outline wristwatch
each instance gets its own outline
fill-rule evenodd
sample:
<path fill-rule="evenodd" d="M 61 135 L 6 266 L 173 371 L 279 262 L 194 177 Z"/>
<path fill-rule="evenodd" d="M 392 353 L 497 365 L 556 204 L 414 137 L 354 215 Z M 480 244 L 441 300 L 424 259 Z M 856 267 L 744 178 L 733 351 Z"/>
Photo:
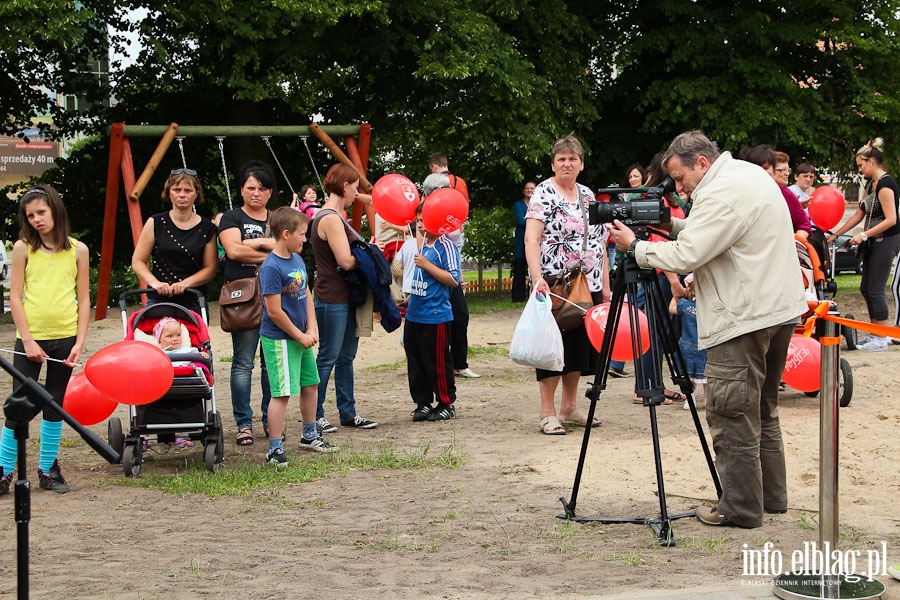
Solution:
<path fill-rule="evenodd" d="M 635 253 L 636 245 L 638 241 L 637 239 L 634 239 L 629 246 L 626 252 L 626 255 L 631 258 L 635 258 Z"/>
<path fill-rule="evenodd" d="M 866 231 L 864 231 L 860 233 L 861 240 L 864 242 L 867 241 L 868 237 L 865 232 Z"/>

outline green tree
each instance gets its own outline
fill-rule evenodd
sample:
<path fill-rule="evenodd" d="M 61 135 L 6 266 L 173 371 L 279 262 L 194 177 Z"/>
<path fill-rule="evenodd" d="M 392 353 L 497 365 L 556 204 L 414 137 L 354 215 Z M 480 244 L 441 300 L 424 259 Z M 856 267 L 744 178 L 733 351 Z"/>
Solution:
<path fill-rule="evenodd" d="M 509 208 L 496 206 L 489 209 L 477 208 L 472 211 L 465 227 L 465 235 L 462 252 L 465 257 L 475 261 L 478 266 L 479 276 L 479 286 L 483 267 L 491 265 L 496 265 L 498 269 L 498 282 L 502 282 L 503 263 L 512 263 L 513 255 L 513 240 L 515 221 L 513 211 Z"/>
<path fill-rule="evenodd" d="M 689 2 L 636 0 L 620 6 L 629 17 L 623 22 L 614 67 L 617 75 L 600 96 L 601 112 L 612 126 L 606 133 L 614 138 L 632 136 L 634 150 L 620 160 L 622 167 L 637 158 L 646 161 L 674 135 L 685 129 L 702 128 L 725 149 L 735 150 L 746 144 L 769 143 L 790 153 L 796 162 L 805 158 L 818 165 L 844 171 L 851 171 L 854 149 L 879 134 L 900 144 L 900 99 L 898 93 L 900 41 L 897 36 L 899 3 L 895 0 L 873 2 L 816 0 L 791 2 L 741 1 L 726 6 L 707 0 Z M 603 158 L 608 161 L 623 148 L 614 143 Z"/>
<path fill-rule="evenodd" d="M 109 96 L 109 89 L 97 80 L 96 74 L 86 72 L 85 65 L 93 58 L 106 56 L 108 52 L 106 29 L 111 3 L 94 0 L 75 2 L 60 0 L 13 0 L 0 3 L 0 115 L 7 115 L 0 133 L 14 137 L 31 126 L 32 116 L 50 115 L 58 129 L 54 130 L 47 124 L 38 125 L 46 135 L 71 134 L 90 126 L 91 114 L 66 110 L 56 103 L 56 94 L 79 96 L 89 102 L 99 102 Z"/>

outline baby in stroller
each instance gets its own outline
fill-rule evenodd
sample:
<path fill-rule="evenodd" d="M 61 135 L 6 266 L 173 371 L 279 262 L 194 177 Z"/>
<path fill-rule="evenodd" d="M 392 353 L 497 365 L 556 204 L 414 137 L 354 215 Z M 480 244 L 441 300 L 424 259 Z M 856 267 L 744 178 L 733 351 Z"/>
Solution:
<path fill-rule="evenodd" d="M 210 356 L 203 346 L 195 348 L 190 344 L 191 338 L 190 334 L 187 330 L 189 325 L 171 316 L 162 316 L 152 327 L 152 336 L 159 347 L 172 359 L 172 363 L 176 377 L 188 375 L 201 374 L 211 383 L 212 376 L 208 364 Z M 169 446 L 185 449 L 193 447 L 194 443 L 187 437 L 175 437 L 175 442 L 169 442 Z M 138 324 L 135 330 L 136 338 L 151 342 L 152 340 L 141 336 L 138 331 L 143 333 L 147 326 L 143 324 Z M 149 445 L 146 436 L 142 441 L 143 450 L 147 450 Z M 184 355 L 184 360 L 177 360 L 178 355 Z M 204 361 L 196 360 L 201 357 Z"/>
<path fill-rule="evenodd" d="M 162 317 L 154 327 L 154 335 L 160 348 L 168 355 L 198 353 L 204 358 L 208 360 L 209 356 L 207 352 L 183 345 L 182 326 L 181 322 L 171 317 Z M 173 367 L 197 365 L 202 369 L 206 369 L 206 365 L 200 362 L 180 361 L 173 361 Z"/>

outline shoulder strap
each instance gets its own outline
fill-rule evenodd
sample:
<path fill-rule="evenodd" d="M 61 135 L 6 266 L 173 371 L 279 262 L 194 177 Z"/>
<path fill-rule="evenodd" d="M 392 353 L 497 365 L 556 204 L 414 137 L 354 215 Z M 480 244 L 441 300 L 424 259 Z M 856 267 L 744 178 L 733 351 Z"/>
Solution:
<path fill-rule="evenodd" d="M 325 209 L 323 208 L 318 211 L 315 216 L 314 220 L 318 219 L 326 214 L 334 214 L 338 216 L 342 221 L 346 230 L 352 233 L 355 238 L 361 241 L 365 242 L 364 238 L 361 237 L 357 231 L 344 220 L 342 216 L 333 209 Z"/>

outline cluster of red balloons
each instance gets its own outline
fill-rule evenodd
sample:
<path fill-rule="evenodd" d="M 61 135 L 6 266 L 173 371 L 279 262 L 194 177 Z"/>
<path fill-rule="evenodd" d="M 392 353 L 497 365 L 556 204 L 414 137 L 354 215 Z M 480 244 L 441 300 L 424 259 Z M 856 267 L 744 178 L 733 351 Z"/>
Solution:
<path fill-rule="evenodd" d="M 786 362 L 782 378 L 785 383 L 795 389 L 804 392 L 813 392 L 820 389 L 821 344 L 816 340 L 796 333 L 792 338 L 788 350 Z"/>
<path fill-rule="evenodd" d="M 63 401 L 63 409 L 83 425 L 93 425 L 106 419 L 112 414 L 119 403 L 134 405 L 148 404 L 161 398 L 170 388 L 174 379 L 174 371 L 171 360 L 160 348 L 148 343 L 131 340 L 126 340 L 111 345 L 99 351 L 86 361 L 84 371 L 75 375 L 70 379 Z"/>
<path fill-rule="evenodd" d="M 390 174 L 382 177 L 374 184 L 372 194 L 372 203 L 378 215 L 391 224 L 405 226 L 414 221 L 417 207 L 419 203 L 419 193 L 413 182 L 403 175 Z M 423 224 L 428 231 L 440 235 L 460 229 L 468 216 L 468 203 L 459 191 L 449 188 L 441 188 L 429 195 L 422 210 Z"/>
<path fill-rule="evenodd" d="M 611 359 L 621 361 L 629 361 L 634 359 L 634 353 L 632 345 L 630 310 L 628 303 L 623 303 L 621 313 L 612 347 Z M 607 302 L 593 307 L 586 313 L 585 324 L 586 330 L 589 340 L 595 349 L 600 351 L 607 326 L 609 311 L 611 304 Z M 640 332 L 641 348 L 645 351 L 650 348 L 650 336 L 647 318 L 643 311 L 638 310 L 638 327 Z"/>
<path fill-rule="evenodd" d="M 830 230 L 840 222 L 843 216 L 846 204 L 843 196 L 836 188 L 826 185 L 819 187 L 813 191 L 808 209 L 811 218 L 816 227 L 823 231 Z"/>

